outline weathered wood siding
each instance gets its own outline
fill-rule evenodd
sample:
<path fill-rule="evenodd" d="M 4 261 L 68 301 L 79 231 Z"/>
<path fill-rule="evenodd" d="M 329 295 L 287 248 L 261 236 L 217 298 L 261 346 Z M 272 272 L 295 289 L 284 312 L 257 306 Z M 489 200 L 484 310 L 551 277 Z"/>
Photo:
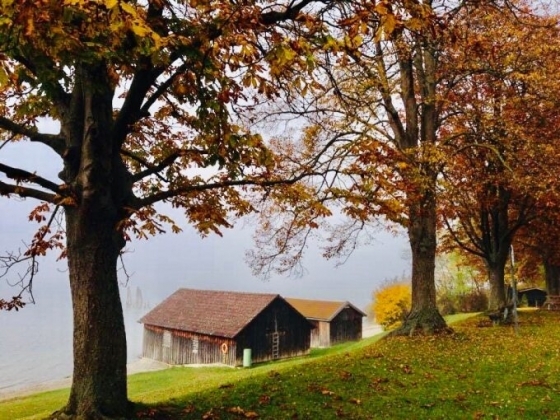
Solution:
<path fill-rule="evenodd" d="M 236 363 L 236 345 L 235 340 L 222 337 L 211 336 L 176 330 L 170 330 L 148 325 L 144 325 L 143 350 L 143 356 L 149 358 L 174 365 L 193 364 L 207 364 L 220 363 L 234 366 Z M 221 347 L 224 343 L 228 346 L 228 350 L 226 354 L 223 353 Z"/>
<path fill-rule="evenodd" d="M 356 341 L 362 339 L 362 315 L 351 308 L 345 308 L 337 314 L 335 318 L 330 321 L 330 345 L 348 341 Z"/>
<path fill-rule="evenodd" d="M 310 347 L 310 335 L 312 327 L 310 322 L 282 299 L 276 299 L 266 308 L 237 335 L 237 365 L 242 365 L 244 349 L 249 348 L 251 349 L 253 363 L 297 356 L 308 354 Z M 277 333 L 278 343 L 277 354 L 274 350 L 273 341 Z"/>
<path fill-rule="evenodd" d="M 330 346 L 330 323 L 326 321 L 311 321 L 317 327 L 311 331 L 311 348 L 322 348 Z"/>

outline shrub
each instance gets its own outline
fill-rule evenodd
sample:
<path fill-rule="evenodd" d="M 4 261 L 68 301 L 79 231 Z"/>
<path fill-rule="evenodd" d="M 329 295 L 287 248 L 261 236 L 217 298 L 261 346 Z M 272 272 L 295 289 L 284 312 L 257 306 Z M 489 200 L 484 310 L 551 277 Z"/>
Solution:
<path fill-rule="evenodd" d="M 389 284 L 381 288 L 374 293 L 374 302 L 372 307 L 376 322 L 382 326 L 386 330 L 399 326 L 410 310 L 411 304 L 411 288 L 409 284 L 402 283 L 397 283 Z"/>
<path fill-rule="evenodd" d="M 477 290 L 473 290 L 472 292 L 463 294 L 458 297 L 458 307 L 460 312 L 480 312 L 488 310 L 488 299 L 487 295 L 483 291 Z"/>
<path fill-rule="evenodd" d="M 458 312 L 457 307 L 457 298 L 449 294 L 445 294 L 438 297 L 437 302 L 437 306 L 440 313 L 443 316 L 455 314 Z"/>

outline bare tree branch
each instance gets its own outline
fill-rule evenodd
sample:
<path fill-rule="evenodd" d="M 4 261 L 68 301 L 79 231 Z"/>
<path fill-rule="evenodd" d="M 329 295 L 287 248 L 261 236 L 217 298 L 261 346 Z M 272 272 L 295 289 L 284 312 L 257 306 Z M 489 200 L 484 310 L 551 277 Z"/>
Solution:
<path fill-rule="evenodd" d="M 61 190 L 59 185 L 48 180 L 33 173 L 17 168 L 16 168 L 0 163 L 0 172 L 5 173 L 8 178 L 18 181 L 22 181 L 36 184 L 42 187 L 50 190 L 57 193 Z"/>
<path fill-rule="evenodd" d="M 12 133 L 22 135 L 27 137 L 32 141 L 42 143 L 48 146 L 58 154 L 61 156 L 64 154 L 65 146 L 64 139 L 59 136 L 55 135 L 40 133 L 38 131 L 35 127 L 31 128 L 26 127 L 14 122 L 11 120 L 0 116 L 0 128 L 12 132 Z"/>
<path fill-rule="evenodd" d="M 56 204 L 56 195 L 42 191 L 26 187 L 10 184 L 5 183 L 0 180 L 0 195 L 4 195 L 15 194 L 21 197 L 26 198 L 34 198 L 38 200 Z"/>
<path fill-rule="evenodd" d="M 214 182 L 202 184 L 184 186 L 169 190 L 159 192 L 139 200 L 138 203 L 138 208 L 145 207 L 170 198 L 195 191 L 204 191 L 214 189 L 242 186 L 250 186 L 269 187 L 279 185 L 288 185 L 293 184 L 307 177 L 322 176 L 325 174 L 314 172 L 312 173 L 303 173 L 291 178 L 283 179 L 268 180 L 256 179 L 252 180 L 248 179 L 240 180 L 226 180 L 219 182 Z"/>
<path fill-rule="evenodd" d="M 121 151 L 122 154 L 135 160 L 147 167 L 147 169 L 137 173 L 132 176 L 132 181 L 136 182 L 143 179 L 148 176 L 155 175 L 163 181 L 168 182 L 169 181 L 159 174 L 159 173 L 173 164 L 178 158 L 186 155 L 192 153 L 203 155 L 207 154 L 207 152 L 201 149 L 190 148 L 186 150 L 178 150 L 172 153 L 155 165 L 144 160 L 127 151 Z"/>
<path fill-rule="evenodd" d="M 15 266 L 29 261 L 29 263 L 23 275 L 20 274 L 17 282 L 13 283 L 7 282 L 13 287 L 18 285 L 22 288 L 17 295 L 13 297 L 11 303 L 0 298 L 0 310 L 5 309 L 9 310 L 13 309 L 17 310 L 25 305 L 21 298 L 26 291 L 29 295 L 32 303 L 34 303 L 33 288 L 33 283 L 35 276 L 38 271 L 38 267 L 37 256 L 42 255 L 32 249 L 33 245 L 29 245 L 26 252 L 10 253 L 6 255 L 0 256 L 0 278 L 4 278 Z M 40 231 L 40 235 L 36 235 L 34 242 L 36 243 L 44 241 L 46 235 L 50 232 L 50 228 L 55 220 L 58 211 L 61 207 L 57 205 L 53 211 L 47 223 Z"/>

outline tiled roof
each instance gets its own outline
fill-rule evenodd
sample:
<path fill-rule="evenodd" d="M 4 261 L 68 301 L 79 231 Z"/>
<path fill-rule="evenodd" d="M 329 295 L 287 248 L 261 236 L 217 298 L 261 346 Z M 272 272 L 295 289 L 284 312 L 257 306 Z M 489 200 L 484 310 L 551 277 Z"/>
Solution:
<path fill-rule="evenodd" d="M 281 296 L 274 294 L 265 294 L 189 289 L 179 289 L 139 320 L 139 322 L 150 325 L 223 337 L 233 338 L 273 301 Z"/>
<path fill-rule="evenodd" d="M 363 316 L 367 316 L 365 313 L 347 301 L 328 301 L 312 300 L 293 298 L 286 298 L 286 301 L 307 318 L 309 319 L 325 321 L 330 321 L 336 317 L 336 315 L 344 309 L 348 307 L 353 309 Z"/>

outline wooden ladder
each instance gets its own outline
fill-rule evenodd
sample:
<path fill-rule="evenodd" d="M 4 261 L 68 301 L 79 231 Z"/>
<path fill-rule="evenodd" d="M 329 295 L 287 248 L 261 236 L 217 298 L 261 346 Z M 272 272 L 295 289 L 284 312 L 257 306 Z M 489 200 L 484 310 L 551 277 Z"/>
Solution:
<path fill-rule="evenodd" d="M 272 358 L 274 359 L 278 359 L 279 357 L 279 334 L 278 332 L 274 332 L 273 334 L 272 332 Z"/>

